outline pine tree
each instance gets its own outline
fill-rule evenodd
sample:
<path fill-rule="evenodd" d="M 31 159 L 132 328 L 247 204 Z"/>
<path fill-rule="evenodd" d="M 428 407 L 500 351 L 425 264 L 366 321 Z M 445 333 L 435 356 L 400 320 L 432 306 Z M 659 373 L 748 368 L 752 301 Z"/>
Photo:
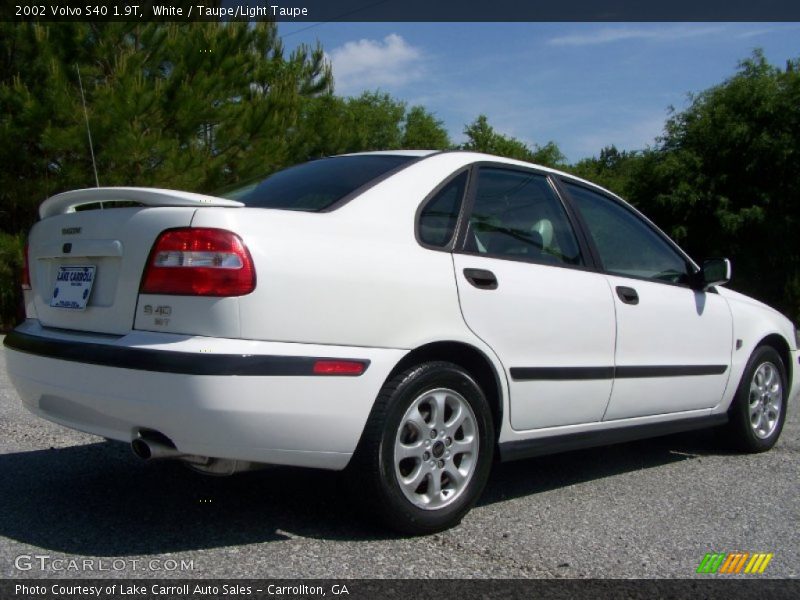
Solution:
<path fill-rule="evenodd" d="M 320 48 L 301 47 L 286 57 L 274 23 L 263 22 L 252 25 L 244 23 L 117 23 L 1 24 L 3 35 L 0 75 L 0 130 L 3 140 L 0 157 L 10 168 L 0 171 L 0 201 L 5 212 L 2 228 L 13 232 L 28 227 L 35 217 L 35 208 L 46 196 L 68 189 L 95 185 L 78 82 L 78 69 L 82 80 L 101 185 L 143 185 L 205 191 L 286 165 L 290 158 L 287 133 L 297 123 L 303 98 L 327 94 L 332 88 L 331 70 Z"/>

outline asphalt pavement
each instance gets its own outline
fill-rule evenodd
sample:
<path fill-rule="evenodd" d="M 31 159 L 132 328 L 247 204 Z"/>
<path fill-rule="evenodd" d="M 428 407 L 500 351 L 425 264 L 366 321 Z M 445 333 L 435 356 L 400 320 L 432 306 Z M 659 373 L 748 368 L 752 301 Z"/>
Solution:
<path fill-rule="evenodd" d="M 699 432 L 496 465 L 483 497 L 458 527 L 438 535 L 416 538 L 401 538 L 371 525 L 337 473 L 281 468 L 218 478 L 196 474 L 180 465 L 165 462 L 146 464 L 135 458 L 126 445 L 65 429 L 25 412 L 7 377 L 4 358 L 0 355 L 0 578 L 54 577 L 307 578 L 641 578 L 724 577 L 694 573 L 706 553 L 763 552 L 774 555 L 762 577 L 800 577 L 800 428 L 797 401 L 792 402 L 781 439 L 772 451 L 758 455 L 737 455 L 721 450 L 712 434 Z"/>

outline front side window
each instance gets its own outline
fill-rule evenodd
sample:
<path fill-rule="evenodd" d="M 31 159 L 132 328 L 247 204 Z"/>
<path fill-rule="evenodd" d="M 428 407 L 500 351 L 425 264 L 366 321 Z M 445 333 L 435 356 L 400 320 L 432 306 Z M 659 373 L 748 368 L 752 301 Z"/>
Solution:
<path fill-rule="evenodd" d="M 587 225 L 603 264 L 607 272 L 618 275 L 645 278 L 674 283 L 686 283 L 689 278 L 689 268 L 684 258 L 677 252 L 657 233 L 634 213 L 610 198 L 581 186 L 565 182 L 565 186 Z"/>
<path fill-rule="evenodd" d="M 451 180 L 426 203 L 421 211 L 419 221 L 419 240 L 427 245 L 437 247 L 444 247 L 449 244 L 455 231 L 462 200 L 467 181 L 467 172 L 465 171 Z"/>
<path fill-rule="evenodd" d="M 573 265 L 583 264 L 577 241 L 562 204 L 545 176 L 535 173 L 498 168 L 484 167 L 479 170 L 475 200 L 469 220 L 465 251 L 497 257 L 523 259 L 541 263 Z"/>

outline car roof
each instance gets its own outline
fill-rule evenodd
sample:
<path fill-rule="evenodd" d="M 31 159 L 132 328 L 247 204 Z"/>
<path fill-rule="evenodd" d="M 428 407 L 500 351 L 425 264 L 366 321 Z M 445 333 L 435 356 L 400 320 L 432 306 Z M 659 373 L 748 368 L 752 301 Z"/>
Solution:
<path fill-rule="evenodd" d="M 476 162 L 487 161 L 507 164 L 512 166 L 533 167 L 539 170 L 564 177 L 601 191 L 627 203 L 622 197 L 597 184 L 570 173 L 536 163 L 495 155 L 462 149 L 445 150 L 419 149 L 421 150 L 394 150 L 359 152 L 343 154 L 338 156 L 368 156 L 373 155 L 396 156 L 403 156 L 423 158 L 439 154 L 462 154 L 467 162 Z"/>

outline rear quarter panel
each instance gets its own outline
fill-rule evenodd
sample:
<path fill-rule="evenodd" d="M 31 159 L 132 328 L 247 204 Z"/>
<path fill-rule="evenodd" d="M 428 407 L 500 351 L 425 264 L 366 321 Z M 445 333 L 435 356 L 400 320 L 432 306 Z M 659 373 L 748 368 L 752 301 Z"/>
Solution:
<path fill-rule="evenodd" d="M 256 265 L 257 285 L 255 292 L 238 300 L 242 338 L 249 339 L 412 349 L 429 341 L 450 340 L 474 340 L 461 316 L 451 254 L 422 248 L 414 239 L 415 213 L 421 201 L 438 184 L 466 162 L 463 156 L 445 154 L 427 159 L 409 167 L 330 213 L 310 213 L 263 209 L 198 209 L 192 226 L 221 227 L 238 233 L 248 246 Z"/>

